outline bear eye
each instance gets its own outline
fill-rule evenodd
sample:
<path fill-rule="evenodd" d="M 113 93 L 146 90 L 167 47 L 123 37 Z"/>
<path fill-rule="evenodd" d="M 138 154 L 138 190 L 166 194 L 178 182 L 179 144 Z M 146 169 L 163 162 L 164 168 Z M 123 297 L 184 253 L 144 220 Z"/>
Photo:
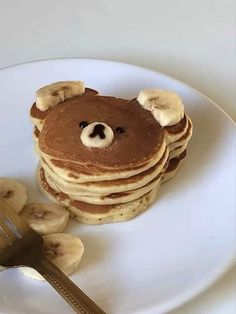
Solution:
<path fill-rule="evenodd" d="M 120 134 L 125 132 L 125 129 L 122 127 L 117 127 L 115 131 L 116 131 L 116 133 Z"/>
<path fill-rule="evenodd" d="M 79 125 L 81 129 L 82 127 L 82 129 L 88 126 L 90 124 L 86 121 L 81 121 Z"/>

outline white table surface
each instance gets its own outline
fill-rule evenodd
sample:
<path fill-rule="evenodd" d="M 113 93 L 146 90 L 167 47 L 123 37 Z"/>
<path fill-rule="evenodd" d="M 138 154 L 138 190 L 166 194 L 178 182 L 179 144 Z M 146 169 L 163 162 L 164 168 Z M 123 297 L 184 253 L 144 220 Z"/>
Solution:
<path fill-rule="evenodd" d="M 88 57 L 120 61 L 139 65 L 162 72 L 183 81 L 196 88 L 219 104 L 232 118 L 236 120 L 236 24 L 236 0 L 97 0 L 17 0 L 13 1 L 5 0 L 0 0 L 0 67 L 41 59 L 68 57 Z M 180 308 L 171 312 L 171 314 L 236 314 L 236 266 L 228 274 L 212 287 L 196 298 Z"/>

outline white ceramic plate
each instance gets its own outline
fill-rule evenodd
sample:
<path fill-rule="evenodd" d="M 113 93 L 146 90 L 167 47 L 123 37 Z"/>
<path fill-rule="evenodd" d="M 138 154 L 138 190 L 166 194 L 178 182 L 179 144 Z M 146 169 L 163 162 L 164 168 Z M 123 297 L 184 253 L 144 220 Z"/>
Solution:
<path fill-rule="evenodd" d="M 175 179 L 161 187 L 157 202 L 146 212 L 134 220 L 124 223 L 99 226 L 87 226 L 71 222 L 68 231 L 80 236 L 84 243 L 86 250 L 79 271 L 71 278 L 108 313 L 131 314 L 156 314 L 166 312 L 180 305 L 204 290 L 225 272 L 232 264 L 235 252 L 235 167 L 236 163 L 234 143 L 235 137 L 235 126 L 228 116 L 208 99 L 190 87 L 174 79 L 152 71 L 130 65 L 104 61 L 81 59 L 64 59 L 30 63 L 7 68 L 0 71 L 0 175 L 14 177 L 21 180 L 28 186 L 31 199 L 38 200 L 42 198 L 35 184 L 34 175 L 37 159 L 33 152 L 32 127 L 28 115 L 36 90 L 43 85 L 57 80 L 84 80 L 89 87 L 97 88 L 101 93 L 127 97 L 135 97 L 141 89 L 155 87 L 173 90 L 180 94 L 183 99 L 187 113 L 191 116 L 194 126 L 194 134 L 189 147 L 189 153 L 184 166 Z M 71 313 L 70 309 L 47 283 L 42 283 L 25 278 L 18 270 L 8 270 L 0 273 L 0 313 L 29 313 L 40 314 Z"/>

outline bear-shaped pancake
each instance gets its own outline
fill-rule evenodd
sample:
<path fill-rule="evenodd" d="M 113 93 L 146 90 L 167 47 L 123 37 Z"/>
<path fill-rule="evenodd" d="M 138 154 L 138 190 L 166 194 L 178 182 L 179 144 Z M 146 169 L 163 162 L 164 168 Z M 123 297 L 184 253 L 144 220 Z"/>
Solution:
<path fill-rule="evenodd" d="M 38 153 L 40 157 L 40 163 L 38 171 L 38 180 L 42 190 L 50 199 L 59 201 L 68 207 L 73 217 L 82 222 L 96 224 L 128 220 L 136 216 L 147 208 L 150 203 L 154 200 L 157 190 L 162 182 L 171 178 L 176 172 L 180 162 L 186 156 L 186 146 L 192 134 L 192 124 L 190 119 L 186 116 L 182 102 L 178 95 L 172 92 L 160 90 L 151 90 L 141 91 L 137 98 L 129 100 L 108 96 L 99 95 L 97 91 L 84 87 L 83 82 L 68 82 L 64 81 L 51 84 L 40 89 L 36 95 L 36 101 L 31 108 L 30 116 L 35 126 L 34 134 Z"/>

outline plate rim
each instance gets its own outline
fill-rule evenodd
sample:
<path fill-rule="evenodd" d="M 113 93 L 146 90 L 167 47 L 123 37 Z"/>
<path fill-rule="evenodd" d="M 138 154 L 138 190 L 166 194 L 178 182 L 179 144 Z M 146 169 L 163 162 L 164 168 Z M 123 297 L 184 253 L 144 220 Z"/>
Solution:
<path fill-rule="evenodd" d="M 184 81 L 176 78 L 175 77 L 162 72 L 145 67 L 130 63 L 120 61 L 112 60 L 107 60 L 102 58 L 98 58 L 76 57 L 63 57 L 61 58 L 53 57 L 51 58 L 45 58 L 28 61 L 13 64 L 1 67 L 0 66 L 0 71 L 1 71 L 16 67 L 21 66 L 37 63 L 41 63 L 53 61 L 53 62 L 66 60 L 78 60 L 85 61 L 102 62 L 107 63 L 120 64 L 124 66 L 128 66 L 136 68 L 143 70 L 150 71 L 148 72 L 158 74 L 164 76 L 169 79 L 174 80 L 184 85 L 200 95 L 205 98 L 215 106 L 235 125 L 236 125 L 236 123 L 232 117 L 219 105 L 209 97 L 204 94 Z"/>
<path fill-rule="evenodd" d="M 99 62 L 104 63 L 110 63 L 110 64 L 126 66 L 136 69 L 148 71 L 150 73 L 163 76 L 170 80 L 175 81 L 183 85 L 190 90 L 195 93 L 204 98 L 219 110 L 219 112 L 227 117 L 227 120 L 235 126 L 236 126 L 236 122 L 231 117 L 223 108 L 210 98 L 195 88 L 181 80 L 174 77 L 161 72 L 144 67 L 129 63 L 112 60 L 101 59 L 81 57 L 65 57 L 61 58 L 48 58 L 42 59 L 23 62 L 10 65 L 6 66 L 0 68 L 0 73 L 5 70 L 13 68 L 22 67 L 25 65 L 29 65 L 37 63 L 41 63 L 63 61 Z M 234 267 L 236 259 L 235 252 L 229 260 L 225 264 L 224 268 L 221 267 L 216 269 L 207 280 L 201 281 L 187 292 L 181 293 L 171 300 L 167 300 L 161 304 L 152 307 L 149 313 L 155 313 L 151 311 L 170 311 L 182 306 L 203 293 L 210 288 L 221 279 Z"/>

